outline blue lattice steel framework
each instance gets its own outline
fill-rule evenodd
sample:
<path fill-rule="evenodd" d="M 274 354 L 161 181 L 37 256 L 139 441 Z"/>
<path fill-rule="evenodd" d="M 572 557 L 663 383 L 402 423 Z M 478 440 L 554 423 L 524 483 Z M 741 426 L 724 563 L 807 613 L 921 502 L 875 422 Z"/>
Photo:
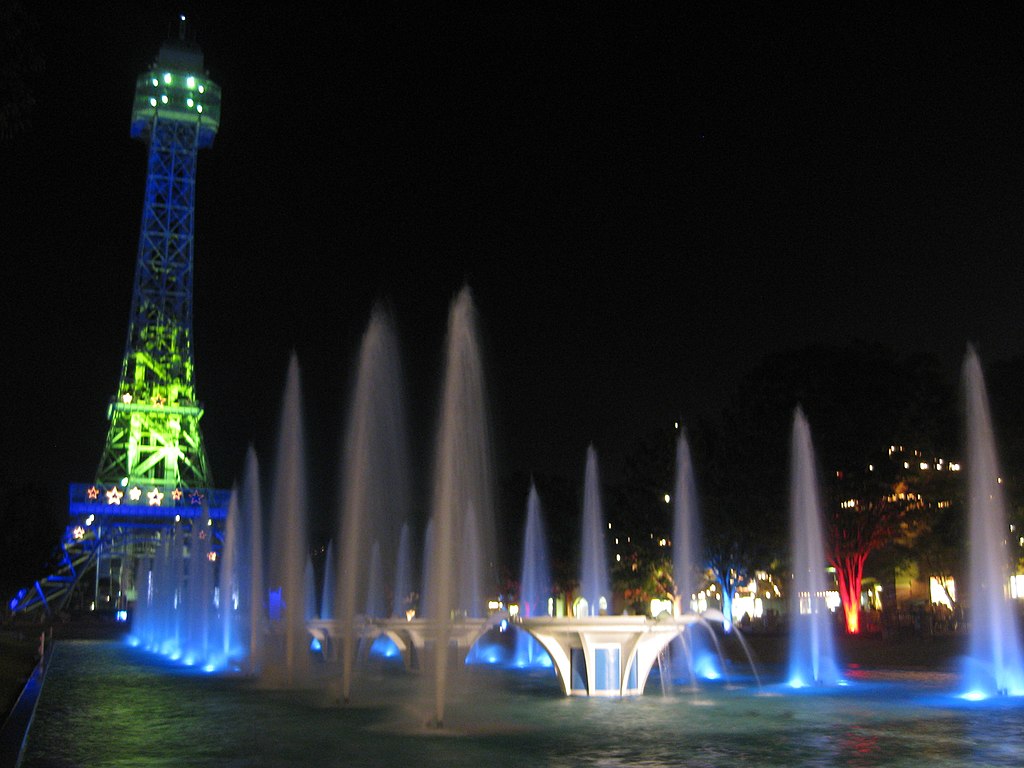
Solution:
<path fill-rule="evenodd" d="M 193 269 L 196 168 L 199 149 L 211 146 L 219 126 L 221 90 L 203 70 L 203 52 L 187 38 L 183 16 L 177 38 L 165 41 L 153 66 L 138 77 L 131 119 L 131 136 L 148 143 L 148 167 L 127 340 L 118 390 L 108 409 L 109 431 L 94 483 L 73 483 L 69 490 L 69 523 L 50 575 L 22 592 L 8 605 L 16 614 L 42 610 L 46 615 L 65 608 L 86 571 L 94 576 L 88 608 L 125 608 L 132 595 L 135 561 L 151 552 L 162 531 L 173 525 L 190 525 L 192 516 L 223 520 L 229 494 L 214 488 L 199 423 L 204 412 L 195 392 L 192 334 Z"/>

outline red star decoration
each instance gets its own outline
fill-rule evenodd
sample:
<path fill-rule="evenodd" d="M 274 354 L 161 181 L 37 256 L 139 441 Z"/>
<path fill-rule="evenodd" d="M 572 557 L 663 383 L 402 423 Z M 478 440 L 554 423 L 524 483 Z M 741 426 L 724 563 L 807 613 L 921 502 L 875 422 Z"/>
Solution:
<path fill-rule="evenodd" d="M 98 488 L 92 485 L 87 491 L 87 496 L 89 500 L 97 500 L 100 492 Z"/>
<path fill-rule="evenodd" d="M 183 495 L 182 491 L 176 487 L 171 493 L 173 500 L 177 501 L 181 499 Z"/>

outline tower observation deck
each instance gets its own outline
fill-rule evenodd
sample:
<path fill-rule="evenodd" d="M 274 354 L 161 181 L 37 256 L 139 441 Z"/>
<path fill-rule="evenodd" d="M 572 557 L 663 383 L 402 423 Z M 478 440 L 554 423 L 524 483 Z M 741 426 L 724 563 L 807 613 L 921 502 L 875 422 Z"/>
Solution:
<path fill-rule="evenodd" d="M 164 42 L 153 65 L 138 76 L 131 116 L 131 135 L 148 146 L 147 173 L 127 338 L 118 388 L 108 408 L 109 430 L 94 481 L 71 484 L 69 494 L 70 520 L 50 575 L 22 592 L 8 605 L 15 614 L 42 610 L 48 614 L 74 607 L 89 610 L 124 610 L 134 596 L 135 560 L 152 554 L 164 530 L 203 519 L 211 527 L 225 516 L 229 493 L 214 488 L 200 426 L 203 409 L 196 395 L 192 335 L 194 209 L 198 150 L 212 146 L 220 121 L 221 89 L 204 71 L 202 50 L 187 37 L 184 15 L 176 35 Z M 93 577 L 87 589 L 78 585 L 86 571 Z"/>

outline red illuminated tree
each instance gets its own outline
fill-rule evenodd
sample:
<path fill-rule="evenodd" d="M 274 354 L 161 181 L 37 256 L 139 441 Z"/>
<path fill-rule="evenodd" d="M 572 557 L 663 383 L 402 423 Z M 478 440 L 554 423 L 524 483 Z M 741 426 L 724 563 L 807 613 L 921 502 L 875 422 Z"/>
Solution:
<path fill-rule="evenodd" d="M 830 514 L 826 514 L 827 536 L 827 560 L 835 569 L 848 634 L 856 634 L 860 632 L 859 619 L 861 590 L 865 563 L 872 552 L 890 542 L 898 530 L 906 505 L 898 502 L 899 493 L 870 500 L 845 500 L 831 505 Z"/>
<path fill-rule="evenodd" d="M 831 499 L 825 514 L 827 530 L 827 559 L 835 569 L 848 633 L 858 634 L 861 589 L 865 563 L 872 553 L 899 540 L 912 541 L 916 550 L 926 540 L 933 539 L 948 527 L 944 515 L 959 492 L 959 473 L 951 468 L 956 464 L 936 462 L 914 450 L 905 452 L 894 447 L 886 458 L 878 458 L 864 470 L 850 476 L 838 471 L 831 489 Z M 920 560 L 927 553 L 939 551 L 933 542 L 917 554 Z M 930 566 L 933 575 L 940 573 Z"/>

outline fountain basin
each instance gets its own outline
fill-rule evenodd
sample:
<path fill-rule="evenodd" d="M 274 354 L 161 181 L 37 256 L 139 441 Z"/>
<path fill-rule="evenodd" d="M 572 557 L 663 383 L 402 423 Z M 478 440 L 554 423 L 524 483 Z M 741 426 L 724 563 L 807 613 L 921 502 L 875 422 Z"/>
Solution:
<path fill-rule="evenodd" d="M 501 761 L 502 766 L 579 765 L 713 766 L 717 765 L 802 766 L 839 765 L 905 766 L 1018 765 L 1024 739 L 1019 723 L 1024 704 L 1013 697 L 972 704 L 957 697 L 958 678 L 874 673 L 869 680 L 824 693 L 757 693 L 754 688 L 721 685 L 615 700 L 599 697 L 564 698 L 552 678 L 488 669 L 486 683 L 470 687 L 451 700 L 444 730 L 425 728 L 423 708 L 409 705 L 421 699 L 415 676 L 368 670 L 357 682 L 353 707 L 336 707 L 322 691 L 264 691 L 251 679 L 204 674 L 171 665 L 160 658 L 118 642 L 58 642 L 29 736 L 22 768 L 52 765 L 215 766 L 257 764 L 265 766 L 356 765 L 477 766 Z"/>
<path fill-rule="evenodd" d="M 592 616 L 588 617 L 541 617 L 520 619 L 516 624 L 535 638 L 551 657 L 564 693 L 570 696 L 600 696 L 613 697 L 642 695 L 650 672 L 660 653 L 683 630 L 674 621 L 649 618 L 645 616 Z"/>

